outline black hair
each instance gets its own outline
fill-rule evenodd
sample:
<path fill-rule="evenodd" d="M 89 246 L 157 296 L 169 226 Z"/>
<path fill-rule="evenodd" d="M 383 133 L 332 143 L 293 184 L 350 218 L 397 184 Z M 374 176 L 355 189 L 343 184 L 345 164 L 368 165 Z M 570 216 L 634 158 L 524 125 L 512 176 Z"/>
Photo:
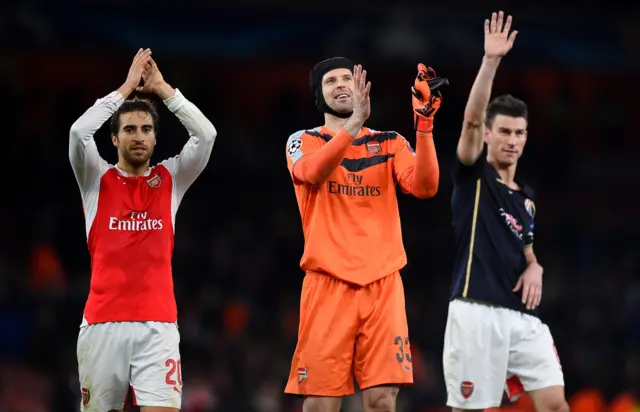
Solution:
<path fill-rule="evenodd" d="M 113 135 L 117 135 L 120 130 L 121 124 L 121 120 L 120 118 L 122 114 L 134 112 L 143 112 L 151 114 L 154 131 L 157 133 L 158 126 L 157 126 L 159 117 L 156 108 L 151 100 L 136 97 L 131 99 L 126 100 L 112 116 L 110 124 L 111 132 Z"/>
<path fill-rule="evenodd" d="M 526 103 L 523 101 L 510 95 L 502 95 L 493 99 L 489 104 L 486 112 L 485 125 L 490 129 L 494 120 L 497 115 L 503 115 L 511 117 L 521 117 L 528 121 L 528 109 Z"/>

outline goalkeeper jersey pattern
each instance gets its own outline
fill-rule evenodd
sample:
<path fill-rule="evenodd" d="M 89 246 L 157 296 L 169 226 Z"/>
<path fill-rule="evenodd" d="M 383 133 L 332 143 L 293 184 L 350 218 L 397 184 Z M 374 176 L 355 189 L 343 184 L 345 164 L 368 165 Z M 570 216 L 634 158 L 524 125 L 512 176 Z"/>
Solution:
<path fill-rule="evenodd" d="M 293 168 L 297 161 L 304 156 L 313 154 L 329 141 L 335 134 L 323 126 L 314 129 L 299 131 L 289 137 L 286 147 L 287 164 L 293 181 L 303 227 L 305 246 L 300 265 L 303 270 L 328 274 L 344 281 L 359 285 L 366 285 L 397 271 L 406 265 L 407 259 L 402 240 L 401 227 L 396 194 L 396 185 L 406 173 L 411 173 L 415 163 L 415 153 L 406 139 L 394 131 L 383 132 L 363 128 L 347 152 L 346 156 L 325 182 L 316 186 L 298 182 L 293 176 Z"/>

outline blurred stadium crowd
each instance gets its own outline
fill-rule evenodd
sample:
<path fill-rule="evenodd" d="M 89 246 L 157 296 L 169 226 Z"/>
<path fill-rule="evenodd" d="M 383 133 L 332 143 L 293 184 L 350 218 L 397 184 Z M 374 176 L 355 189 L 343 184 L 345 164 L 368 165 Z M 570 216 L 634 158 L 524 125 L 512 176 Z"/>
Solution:
<path fill-rule="evenodd" d="M 314 62 L 330 55 L 346 54 L 366 66 L 373 84 L 371 128 L 395 130 L 412 140 L 412 122 L 409 90 L 417 61 L 425 59 L 451 81 L 434 126 L 441 171 L 441 190 L 432 201 L 400 196 L 401 217 L 409 263 L 404 272 L 416 384 L 401 391 L 398 411 L 440 411 L 446 395 L 442 377 L 441 354 L 453 252 L 449 206 L 451 187 L 449 175 L 466 100 L 482 55 L 482 14 L 461 16 L 448 27 L 434 25 L 426 35 L 403 10 L 391 11 L 374 37 L 362 40 L 369 22 L 350 17 L 320 42 L 309 28 L 321 25 L 314 20 L 300 28 L 305 11 L 287 12 L 290 19 L 257 25 L 254 15 L 221 39 L 223 29 L 204 28 L 200 35 L 185 27 L 201 19 L 186 9 L 179 13 L 193 17 L 174 40 L 142 23 L 136 32 L 125 17 L 110 22 L 116 6 L 91 11 L 76 21 L 84 35 L 71 38 L 64 5 L 54 9 L 16 7 L 8 10 L 0 33 L 22 46 L 3 45 L 0 88 L 6 104 L 3 113 L 5 158 L 0 167 L 5 177 L 0 244 L 0 412 L 62 412 L 79 410 L 75 347 L 90 275 L 80 195 L 68 161 L 68 131 L 74 120 L 99 98 L 121 85 L 136 47 L 151 47 L 165 79 L 196 104 L 213 122 L 219 133 L 209 166 L 186 195 L 177 218 L 174 263 L 185 384 L 183 406 L 184 412 L 254 412 L 300 411 L 300 402 L 282 394 L 296 340 L 299 292 L 303 275 L 298 266 L 303 244 L 300 220 L 285 159 L 285 143 L 291 132 L 320 125 L 321 117 L 314 111 L 308 89 L 308 71 Z M 494 91 L 521 97 L 530 104 L 529 142 L 519 169 L 539 194 L 536 252 L 546 272 L 541 316 L 554 334 L 573 411 L 630 412 L 640 404 L 640 223 L 635 195 L 640 169 L 636 163 L 640 145 L 637 135 L 638 58 L 629 45 L 630 31 L 619 30 L 620 37 L 593 40 L 589 46 L 561 30 L 592 30 L 596 17 L 582 25 L 563 29 L 536 16 L 525 21 L 511 57 L 502 64 Z M 159 103 L 161 116 L 155 161 L 178 153 L 188 136 L 176 119 Z M 117 158 L 105 127 L 95 136 L 102 156 L 112 164 Z M 211 17 L 220 24 L 241 13 L 229 9 Z M 344 411 L 360 411 L 356 396 L 345 403 Z M 196 52 L 192 41 L 211 42 L 206 52 Z M 609 51 L 601 65 L 591 53 Z"/>

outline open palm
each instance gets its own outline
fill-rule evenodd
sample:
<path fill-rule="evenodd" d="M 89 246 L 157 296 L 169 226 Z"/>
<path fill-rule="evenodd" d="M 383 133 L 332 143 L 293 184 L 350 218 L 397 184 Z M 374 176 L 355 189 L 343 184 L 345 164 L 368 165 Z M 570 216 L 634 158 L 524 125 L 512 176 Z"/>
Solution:
<path fill-rule="evenodd" d="M 518 32 L 514 31 L 509 34 L 512 22 L 512 17 L 509 15 L 504 23 L 504 14 L 501 10 L 499 13 L 493 13 L 490 22 L 487 18 L 484 25 L 485 37 L 485 55 L 488 57 L 503 57 L 511 50 Z"/>

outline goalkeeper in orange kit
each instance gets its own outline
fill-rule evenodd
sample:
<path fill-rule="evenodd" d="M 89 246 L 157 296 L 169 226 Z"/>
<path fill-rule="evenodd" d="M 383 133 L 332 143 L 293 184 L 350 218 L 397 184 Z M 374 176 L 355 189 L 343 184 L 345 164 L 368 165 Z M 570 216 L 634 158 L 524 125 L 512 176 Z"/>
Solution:
<path fill-rule="evenodd" d="M 338 57 L 319 62 L 311 72 L 311 87 L 317 108 L 324 114 L 325 122 L 323 126 L 294 133 L 287 142 L 286 155 L 301 215 L 305 244 L 301 265 L 306 274 L 302 288 L 298 340 L 285 393 L 305 396 L 303 411 L 308 412 L 339 412 L 342 396 L 354 393 L 354 376 L 363 394 L 363 405 L 366 412 L 395 412 L 395 400 L 399 386 L 412 383 L 413 379 L 403 285 L 399 272 L 407 263 L 402 237 L 395 185 L 418 198 L 432 198 L 438 190 L 439 169 L 433 137 L 433 117 L 442 103 L 439 89 L 447 80 L 436 78 L 434 71 L 421 64 L 413 89 L 414 123 L 417 141 L 415 152 L 406 139 L 397 133 L 376 131 L 364 126 L 371 112 L 369 93 L 372 85 L 366 79 L 366 71 L 344 58 Z"/>

